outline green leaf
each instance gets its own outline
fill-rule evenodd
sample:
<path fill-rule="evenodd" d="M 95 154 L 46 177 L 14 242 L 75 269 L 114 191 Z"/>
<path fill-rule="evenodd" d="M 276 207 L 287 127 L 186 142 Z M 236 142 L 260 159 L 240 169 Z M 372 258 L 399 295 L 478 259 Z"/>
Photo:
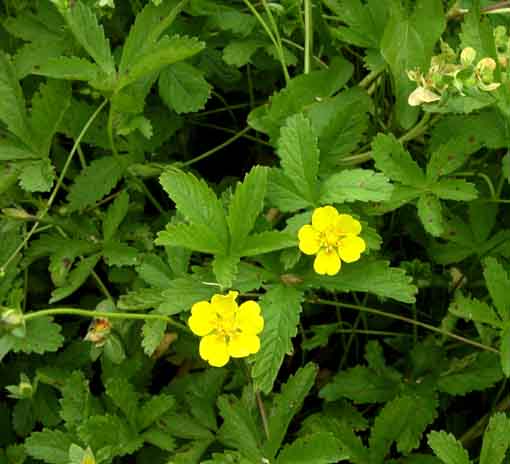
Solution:
<path fill-rule="evenodd" d="M 159 245 L 177 247 L 183 247 L 192 250 L 199 251 L 205 253 L 217 254 L 224 253 L 229 243 L 222 240 L 224 239 L 218 236 L 215 230 L 207 225 L 181 224 L 168 224 L 165 230 L 158 232 L 155 244 Z"/>
<path fill-rule="evenodd" d="M 227 223 L 223 206 L 212 190 L 207 185 L 205 181 L 197 179 L 194 175 L 172 168 L 165 171 L 160 178 L 160 183 L 173 201 L 175 202 L 177 210 L 193 225 L 209 229 L 211 233 L 208 235 L 215 235 L 217 243 L 222 245 L 223 251 L 227 252 L 229 243 L 229 237 Z"/>
<path fill-rule="evenodd" d="M 478 196 L 478 192 L 475 185 L 462 179 L 441 179 L 431 184 L 429 191 L 441 199 L 447 200 L 464 201 L 470 201 L 476 199 Z"/>
<path fill-rule="evenodd" d="M 297 191 L 308 202 L 315 204 L 318 194 L 317 178 L 319 166 L 319 154 L 317 138 L 312 129 L 309 120 L 301 114 L 297 114 L 288 118 L 281 130 L 281 134 L 278 144 L 278 154 L 281 160 L 281 164 L 284 172 L 292 182 Z"/>
<path fill-rule="evenodd" d="M 264 206 L 264 201 L 266 190 L 268 171 L 267 167 L 256 166 L 246 175 L 242 183 L 238 183 L 229 205 L 227 220 L 230 232 L 232 253 L 242 252 L 245 242 Z"/>
<path fill-rule="evenodd" d="M 50 300 L 50 304 L 60 301 L 74 293 L 77 290 L 84 284 L 92 272 L 100 257 L 100 254 L 94 254 L 82 260 L 78 264 L 69 274 L 67 280 L 67 284 L 52 291 Z"/>
<path fill-rule="evenodd" d="M 375 462 L 381 462 L 388 453 L 391 445 L 395 440 L 398 451 L 404 454 L 409 454 L 411 451 L 419 446 L 422 435 L 427 426 L 431 424 L 437 416 L 437 410 L 439 403 L 434 394 L 427 396 L 407 394 L 396 398 L 391 401 L 384 406 L 375 421 L 370 438 L 370 450 Z"/>
<path fill-rule="evenodd" d="M 348 398 L 355 402 L 360 404 L 386 402 L 394 398 L 398 392 L 400 385 L 399 379 L 391 377 L 368 367 L 361 366 L 357 366 L 345 371 L 341 371 L 336 374 L 331 382 L 321 389 L 319 396 L 327 401 L 335 401 L 343 397 Z"/>
<path fill-rule="evenodd" d="M 175 407 L 176 402 L 173 396 L 165 394 L 161 394 L 157 395 L 153 395 L 138 411 L 138 421 L 141 430 L 144 430 L 156 421 L 162 416 Z"/>
<path fill-rule="evenodd" d="M 60 415 L 66 423 L 66 427 L 70 429 L 81 423 L 87 418 L 90 408 L 90 396 L 89 385 L 84 375 L 81 371 L 73 371 L 67 379 L 61 389 L 62 397 L 59 401 L 61 407 L 60 411 Z"/>
<path fill-rule="evenodd" d="M 380 170 L 388 177 L 403 184 L 415 187 L 419 187 L 425 183 L 425 176 L 418 164 L 414 161 L 409 153 L 393 135 L 378 134 L 372 144 L 372 156 L 375 162 L 376 168 Z"/>
<path fill-rule="evenodd" d="M 109 207 L 103 221 L 103 237 L 105 241 L 111 240 L 117 232 L 120 225 L 124 219 L 128 211 L 129 205 L 129 196 L 126 191 L 122 191 Z"/>
<path fill-rule="evenodd" d="M 42 429 L 44 430 L 40 432 L 35 432 L 30 435 L 25 442 L 25 450 L 30 456 L 43 461 L 49 464 L 69 464 L 69 449 L 72 443 L 72 439 L 66 434 L 57 430 Z"/>
<path fill-rule="evenodd" d="M 249 236 L 246 241 L 242 251 L 240 252 L 242 256 L 253 256 L 278 250 L 291 247 L 296 246 L 297 242 L 297 238 L 285 232 L 273 231 L 267 231 Z"/>
<path fill-rule="evenodd" d="M 112 240 L 104 244 L 102 254 L 106 262 L 110 266 L 134 266 L 139 264 L 138 258 L 139 252 L 137 248 L 130 246 L 126 243 Z"/>
<path fill-rule="evenodd" d="M 98 22 L 97 18 L 92 9 L 87 5 L 79 1 L 64 11 L 63 16 L 76 39 L 80 44 L 99 66 L 105 74 L 112 76 L 115 72 L 115 65 L 113 57 L 111 53 L 109 40 L 105 36 L 103 28 Z"/>
<path fill-rule="evenodd" d="M 249 410 L 237 398 L 230 396 L 220 396 L 218 400 L 218 407 L 221 415 L 224 421 L 219 433 L 219 440 L 227 446 L 238 450 L 245 456 L 255 462 L 260 462 L 263 456 L 260 447 L 260 438 L 256 424 Z"/>
<path fill-rule="evenodd" d="M 257 50 L 265 45 L 262 41 L 254 39 L 247 39 L 245 40 L 232 40 L 223 50 L 223 59 L 226 63 L 237 67 L 241 67 L 251 62 L 251 58 Z"/>
<path fill-rule="evenodd" d="M 55 352 L 60 348 L 64 341 L 64 337 L 60 334 L 61 328 L 58 324 L 54 323 L 51 318 L 42 316 L 26 321 L 26 335 L 22 338 L 16 337 L 10 334 L 4 335 L 3 341 L 10 346 L 10 350 L 16 353 L 21 352 L 28 354 L 32 353 L 41 354 L 48 352 Z"/>
<path fill-rule="evenodd" d="M 510 377 L 510 327 L 507 326 L 501 333 L 500 351 L 501 365 L 503 372 L 507 378 Z"/>
<path fill-rule="evenodd" d="M 144 351 L 147 356 L 152 356 L 154 352 L 158 347 L 162 341 L 165 335 L 167 324 L 164 320 L 145 320 L 142 330 L 142 346 Z"/>
<path fill-rule="evenodd" d="M 163 293 L 163 297 L 168 301 L 159 307 L 159 312 L 168 315 L 176 314 L 183 311 L 189 311 L 194 303 L 205 300 L 209 300 L 214 294 L 218 292 L 218 287 L 214 286 L 208 285 L 196 279 L 189 277 L 174 279 Z"/>
<path fill-rule="evenodd" d="M 33 138 L 32 132 L 25 108 L 25 102 L 22 91 L 17 78 L 15 70 L 7 54 L 2 51 L 0 54 L 0 120 L 6 124 L 9 130 L 29 146 L 32 146 Z"/>
<path fill-rule="evenodd" d="M 484 275 L 485 281 L 493 302 L 500 317 L 505 322 L 510 321 L 510 296 L 509 292 L 510 286 L 510 276 L 496 259 L 492 257 L 487 257 L 484 262 Z"/>
<path fill-rule="evenodd" d="M 147 254 L 142 258 L 142 262 L 136 269 L 137 272 L 144 281 L 153 287 L 159 288 L 163 289 L 170 285 L 173 277 L 172 271 L 168 264 L 164 260 L 158 256 L 153 254 Z"/>
<path fill-rule="evenodd" d="M 292 419 L 302 407 L 304 401 L 314 384 L 318 369 L 314 363 L 309 363 L 301 368 L 292 376 L 288 380 L 281 388 L 281 392 L 275 396 L 272 407 L 269 413 L 269 437 L 264 447 L 265 454 L 271 457 L 275 456 L 282 443 Z"/>
<path fill-rule="evenodd" d="M 68 193 L 67 199 L 69 203 L 68 207 L 70 211 L 74 211 L 82 209 L 95 204 L 111 191 L 123 176 L 123 168 L 117 159 L 112 156 L 107 156 L 92 161 L 76 178 Z"/>
<path fill-rule="evenodd" d="M 480 6 L 479 0 L 474 0 L 473 5 L 470 9 L 468 14 L 465 15 L 460 34 L 461 44 L 461 48 L 472 47 L 478 52 L 480 57 L 490 57 L 497 58 L 496 54 L 494 38 L 493 37 L 493 28 L 488 20 L 481 21 Z"/>
<path fill-rule="evenodd" d="M 270 168 L 267 189 L 267 196 L 271 205 L 276 205 L 282 212 L 292 212 L 312 206 L 313 204 L 301 196 L 292 182 L 284 173 L 281 169 L 275 168 Z"/>
<path fill-rule="evenodd" d="M 445 27 L 445 17 L 441 0 L 417 0 L 413 14 L 408 17 L 400 3 L 394 3 L 389 20 L 386 26 L 380 45 L 382 54 L 390 68 L 394 83 L 394 92 L 396 99 L 396 114 L 399 124 L 405 129 L 410 128 L 416 121 L 419 109 L 408 105 L 407 99 L 412 90 L 414 90 L 415 84 L 408 79 L 407 71 L 417 68 L 428 69 L 430 60 L 434 47 L 441 36 Z"/>
<path fill-rule="evenodd" d="M 285 446 L 278 456 L 275 464 L 330 464 L 334 464 L 341 460 L 345 460 L 349 459 L 349 455 L 344 449 L 338 438 L 333 433 L 320 432 L 302 437 L 295 440 L 292 444 Z"/>
<path fill-rule="evenodd" d="M 158 82 L 159 94 L 167 106 L 172 110 L 179 114 L 184 113 L 196 112 L 204 108 L 207 101 L 210 95 L 210 88 L 201 71 L 188 63 L 184 62 L 180 62 L 167 66 L 161 73 Z"/>
<path fill-rule="evenodd" d="M 493 327 L 500 328 L 502 327 L 502 322 L 491 306 L 486 303 L 473 298 L 474 299 L 466 297 L 459 292 L 457 292 L 454 300 L 450 305 L 448 309 L 450 313 L 469 321 L 472 320 L 476 322 L 488 324 Z"/>
<path fill-rule="evenodd" d="M 213 260 L 212 265 L 213 271 L 218 283 L 224 288 L 228 288 L 232 286 L 232 283 L 236 276 L 238 267 L 240 261 L 240 257 L 236 255 L 216 255 Z"/>
<path fill-rule="evenodd" d="M 456 440 L 454 436 L 443 431 L 439 432 L 434 431 L 428 434 L 428 443 L 438 457 L 442 460 L 444 464 L 470 464 L 469 455 L 460 442 Z"/>
<path fill-rule="evenodd" d="M 393 191 L 393 187 L 385 175 L 366 169 L 347 169 L 330 175 L 322 184 L 320 200 L 321 204 L 350 202 L 359 201 L 382 201 L 389 200 Z"/>
<path fill-rule="evenodd" d="M 442 235 L 444 231 L 442 208 L 439 199 L 433 194 L 426 193 L 420 196 L 417 203 L 417 207 L 418 215 L 426 231 L 433 236 L 437 237 Z"/>
<path fill-rule="evenodd" d="M 17 77 L 21 80 L 31 74 L 38 74 L 38 70 L 48 62 L 61 56 L 66 50 L 68 43 L 60 38 L 61 39 L 49 41 L 39 40 L 35 42 L 28 43 L 18 48 L 13 58 L 13 64 L 16 70 Z M 57 77 L 55 76 L 48 76 L 49 77 Z"/>
<path fill-rule="evenodd" d="M 49 80 L 46 84 L 42 84 L 39 89 L 32 99 L 31 123 L 36 142 L 41 156 L 45 157 L 49 155 L 52 140 L 54 135 L 57 131 L 70 104 L 71 98 L 71 87 L 69 83 L 63 81 L 53 80 Z"/>
<path fill-rule="evenodd" d="M 28 147 L 16 139 L 8 136 L 4 138 L 0 138 L 0 161 L 22 160 L 31 159 L 36 159 L 40 157 L 40 154 L 33 151 Z"/>
<path fill-rule="evenodd" d="M 74 80 L 83 81 L 94 81 L 98 79 L 100 72 L 99 66 L 83 58 L 74 57 L 60 56 L 48 60 L 38 65 L 31 73 L 56 79 Z"/>
<path fill-rule="evenodd" d="M 121 75 L 117 85 L 119 89 L 133 83 L 139 79 L 150 74 L 158 71 L 165 66 L 181 61 L 194 55 L 201 51 L 204 47 L 204 43 L 195 38 L 175 36 L 171 37 L 163 36 L 154 46 L 137 60 L 127 72 Z"/>
<path fill-rule="evenodd" d="M 23 168 L 19 176 L 20 185 L 26 192 L 47 192 L 51 190 L 55 176 L 54 169 L 49 160 L 42 160 L 28 163 Z"/>
<path fill-rule="evenodd" d="M 349 292 L 353 291 L 368 292 L 382 297 L 386 297 L 407 303 L 411 303 L 415 302 L 415 295 L 418 289 L 412 283 L 412 278 L 407 275 L 404 269 L 390 267 L 388 261 L 368 261 L 363 259 L 355 263 L 344 265 L 339 274 L 333 279 L 326 276 L 320 276 L 311 271 L 304 277 L 305 285 L 312 288 L 317 287 L 321 287 L 332 291 Z"/>
<path fill-rule="evenodd" d="M 510 446 L 510 421 L 504 413 L 496 413 L 491 418 L 484 434 L 483 443 L 480 458 L 480 464 L 500 464 L 504 461 L 508 447 Z"/>
<path fill-rule="evenodd" d="M 105 386 L 106 393 L 114 404 L 124 415 L 129 423 L 133 428 L 137 428 L 137 421 L 140 395 L 135 390 L 132 384 L 124 378 L 120 377 L 109 379 Z"/>
<path fill-rule="evenodd" d="M 297 329 L 303 296 L 301 292 L 293 288 L 281 286 L 277 286 L 268 290 L 259 301 L 264 319 L 264 329 L 261 335 L 261 349 L 254 357 L 254 364 L 252 370 L 252 377 L 256 388 L 266 393 L 271 391 L 275 380 L 285 355 L 293 351 L 292 339 L 297 333 Z"/>

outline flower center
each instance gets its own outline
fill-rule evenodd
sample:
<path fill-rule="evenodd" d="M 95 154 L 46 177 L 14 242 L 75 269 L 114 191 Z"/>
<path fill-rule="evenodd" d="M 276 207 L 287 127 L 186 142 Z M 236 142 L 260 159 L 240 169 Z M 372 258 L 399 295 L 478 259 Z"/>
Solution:
<path fill-rule="evenodd" d="M 241 331 L 239 329 L 237 326 L 235 314 L 226 317 L 222 317 L 220 314 L 216 314 L 216 318 L 214 322 L 216 335 L 230 338 Z"/>
<path fill-rule="evenodd" d="M 332 228 L 330 228 L 325 231 L 320 232 L 320 247 L 328 252 L 330 252 L 338 246 L 338 242 L 340 237 L 340 234 Z"/>

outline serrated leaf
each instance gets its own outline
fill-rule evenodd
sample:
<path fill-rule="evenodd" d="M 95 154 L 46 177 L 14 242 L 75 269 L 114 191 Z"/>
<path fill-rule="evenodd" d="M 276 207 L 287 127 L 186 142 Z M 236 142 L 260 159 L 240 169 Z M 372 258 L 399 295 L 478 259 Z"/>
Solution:
<path fill-rule="evenodd" d="M 55 177 L 54 169 L 49 160 L 42 160 L 28 163 L 23 167 L 19 176 L 20 185 L 26 192 L 47 192 L 51 190 Z"/>
<path fill-rule="evenodd" d="M 292 419 L 301 408 L 306 397 L 313 386 L 319 368 L 314 363 L 309 363 L 301 368 L 292 376 L 288 380 L 281 388 L 281 392 L 275 396 L 269 416 L 270 417 L 268 439 L 264 447 L 265 454 L 271 457 L 275 456 L 282 443 L 290 423 Z"/>
<path fill-rule="evenodd" d="M 296 237 L 284 232 L 274 231 L 268 231 L 255 234 L 248 237 L 241 252 L 242 256 L 253 256 L 278 250 L 295 246 L 297 242 Z"/>
<path fill-rule="evenodd" d="M 142 346 L 144 351 L 147 356 L 151 356 L 158 347 L 162 341 L 164 337 L 166 330 L 167 324 L 164 320 L 145 320 L 142 330 Z"/>
<path fill-rule="evenodd" d="M 510 327 L 506 327 L 501 333 L 500 351 L 501 365 L 503 372 L 507 378 L 510 377 Z"/>
<path fill-rule="evenodd" d="M 256 462 L 260 462 L 263 456 L 260 447 L 260 438 L 256 424 L 248 409 L 236 398 L 229 396 L 220 396 L 218 400 L 218 407 L 221 415 L 224 421 L 219 433 L 219 437 L 222 443 L 228 446 L 239 450 L 245 456 Z"/>
<path fill-rule="evenodd" d="M 54 323 L 50 317 L 37 317 L 26 322 L 26 333 L 23 338 L 15 337 L 10 334 L 4 335 L 4 343 L 8 343 L 12 351 L 16 353 L 21 352 L 28 354 L 33 353 L 42 354 L 46 352 L 55 352 L 60 348 L 64 340 L 63 336 L 60 334 L 61 328 L 58 324 Z"/>
<path fill-rule="evenodd" d="M 43 63 L 38 64 L 36 68 L 31 70 L 32 74 L 44 76 L 56 79 L 87 81 L 92 82 L 99 78 L 100 68 L 95 64 L 83 58 L 63 56 L 59 56 L 48 60 Z"/>
<path fill-rule="evenodd" d="M 66 434 L 58 430 L 43 429 L 43 431 L 32 433 L 25 442 L 25 449 L 28 454 L 33 457 L 41 460 L 49 464 L 69 464 L 69 448 L 72 443 L 72 439 Z"/>
<path fill-rule="evenodd" d="M 33 138 L 32 132 L 25 108 L 25 103 L 22 90 L 17 79 L 16 72 L 7 54 L 3 50 L 0 54 L 0 120 L 6 124 L 9 130 L 29 146 L 32 146 Z"/>
<path fill-rule="evenodd" d="M 337 373 L 330 383 L 321 389 L 319 396 L 327 401 L 335 401 L 341 398 L 348 398 L 357 403 L 370 403 L 387 402 L 395 397 L 400 387 L 400 382 L 398 378 L 392 378 L 367 367 L 361 366 L 357 366 L 345 371 L 341 371 Z"/>
<path fill-rule="evenodd" d="M 292 182 L 284 173 L 281 169 L 276 168 L 272 168 L 269 173 L 267 189 L 267 196 L 271 205 L 276 205 L 282 212 L 292 212 L 312 206 L 312 203 L 305 199 L 301 196 Z"/>
<path fill-rule="evenodd" d="M 381 201 L 390 200 L 393 189 L 393 187 L 385 175 L 368 169 L 348 169 L 332 174 L 322 183 L 321 188 L 320 202 L 323 204 L 332 203 L 339 203 L 359 201 Z"/>
<path fill-rule="evenodd" d="M 113 403 L 124 415 L 129 423 L 133 428 L 137 428 L 137 421 L 140 395 L 135 390 L 132 384 L 124 378 L 120 377 L 118 378 L 112 378 L 105 384 L 106 393 L 110 398 Z"/>
<path fill-rule="evenodd" d="M 505 458 L 506 452 L 510 444 L 510 421 L 504 413 L 497 413 L 492 416 L 484 435 L 482 448 L 480 456 L 480 464 L 501 464 Z"/>
<path fill-rule="evenodd" d="M 50 304 L 60 301 L 74 293 L 77 290 L 84 284 L 92 272 L 100 257 L 100 254 L 94 254 L 80 261 L 72 271 L 68 275 L 67 284 L 52 291 L 50 300 Z"/>
<path fill-rule="evenodd" d="M 129 195 L 126 191 L 122 191 L 115 199 L 108 209 L 103 221 L 103 237 L 105 241 L 111 240 L 117 232 L 117 230 L 127 214 L 129 205 Z"/>
<path fill-rule="evenodd" d="M 111 191 L 123 176 L 123 168 L 117 159 L 111 155 L 92 161 L 76 178 L 68 193 L 67 199 L 69 203 L 68 207 L 70 211 L 76 211 L 95 204 Z"/>
<path fill-rule="evenodd" d="M 416 286 L 412 284 L 412 278 L 407 275 L 404 269 L 390 267 L 388 261 L 367 261 L 362 258 L 360 261 L 344 266 L 338 275 L 333 279 L 323 276 L 319 276 L 312 271 L 304 277 L 305 285 L 311 287 L 321 287 L 333 291 L 347 292 L 354 291 L 369 292 L 383 297 L 387 297 L 407 303 L 411 303 L 415 302 Z"/>
<path fill-rule="evenodd" d="M 141 430 L 145 429 L 166 413 L 174 408 L 176 402 L 173 396 L 165 394 L 153 395 L 147 402 L 143 404 L 138 413 L 138 421 Z"/>
<path fill-rule="evenodd" d="M 237 67 L 241 67 L 249 63 L 252 56 L 257 50 L 265 45 L 262 41 L 254 39 L 247 39 L 245 40 L 232 40 L 223 50 L 223 59 L 226 63 Z"/>
<path fill-rule="evenodd" d="M 502 322 L 491 306 L 486 303 L 473 298 L 466 297 L 459 292 L 456 295 L 455 300 L 450 305 L 448 309 L 451 313 L 468 321 L 472 320 L 476 322 L 488 324 L 493 327 L 502 327 Z"/>
<path fill-rule="evenodd" d="M 231 240 L 231 249 L 234 253 L 242 251 L 247 237 L 253 228 L 256 220 L 262 211 L 264 206 L 268 173 L 268 169 L 260 166 L 256 166 L 246 175 L 242 183 L 238 183 L 230 202 L 228 210 L 227 222 L 229 227 Z"/>
<path fill-rule="evenodd" d="M 163 297 L 167 300 L 159 308 L 159 312 L 168 315 L 176 314 L 183 311 L 187 311 L 191 310 L 191 306 L 198 301 L 209 300 L 214 294 L 218 292 L 218 287 L 206 284 L 198 280 L 188 277 L 184 277 L 173 280 L 163 293 Z"/>
<path fill-rule="evenodd" d="M 216 255 L 213 260 L 212 265 L 213 271 L 217 281 L 222 287 L 226 288 L 230 288 L 232 285 L 232 283 L 236 276 L 238 267 L 241 258 L 237 255 Z"/>
<path fill-rule="evenodd" d="M 153 254 L 147 254 L 142 258 L 142 262 L 136 269 L 137 272 L 144 281 L 153 287 L 165 289 L 171 283 L 173 276 L 172 270 L 164 260 L 158 256 Z"/>
<path fill-rule="evenodd" d="M 229 237 L 227 223 L 223 206 L 214 193 L 203 180 L 199 180 L 193 175 L 189 173 L 185 173 L 177 169 L 168 169 L 160 176 L 160 183 L 173 201 L 175 202 L 177 210 L 193 225 L 202 227 L 210 230 L 210 234 L 216 237 L 215 243 L 221 245 L 224 252 L 228 251 Z"/>
<path fill-rule="evenodd" d="M 138 257 L 139 253 L 138 249 L 123 242 L 113 240 L 104 244 L 102 255 L 109 266 L 134 266 L 139 264 Z"/>
<path fill-rule="evenodd" d="M 80 44 L 100 67 L 104 73 L 111 76 L 115 73 L 115 65 L 113 57 L 111 53 L 109 40 L 105 36 L 103 28 L 99 23 L 96 16 L 91 8 L 80 1 L 64 11 L 63 16 L 76 39 Z"/>
<path fill-rule="evenodd" d="M 17 401 L 12 411 L 12 426 L 17 435 L 24 437 L 28 435 L 33 430 L 37 420 L 35 414 L 34 408 L 32 403 L 33 402 L 27 399 L 24 399 Z"/>
<path fill-rule="evenodd" d="M 292 444 L 285 446 L 279 454 L 275 464 L 330 464 L 334 464 L 341 460 L 347 460 L 350 454 L 346 452 L 338 438 L 334 434 L 325 432 L 320 432 L 301 437 L 295 440 Z"/>
<path fill-rule="evenodd" d="M 8 137 L 0 137 L 0 161 L 23 160 L 38 159 L 40 156 L 40 154 L 35 152 L 30 148 L 18 140 L 13 137 L 12 138 L 7 136 Z"/>
<path fill-rule="evenodd" d="M 224 253 L 228 243 L 221 240 L 213 229 L 208 226 L 191 224 L 168 224 L 165 230 L 158 232 L 155 244 L 164 246 L 181 247 L 191 250 L 214 254 L 219 253 Z"/>
<path fill-rule="evenodd" d="M 254 364 L 252 370 L 252 377 L 256 388 L 266 393 L 271 391 L 275 379 L 285 355 L 293 351 L 292 339 L 297 333 L 297 329 L 303 296 L 301 292 L 293 288 L 278 286 L 271 289 L 259 300 L 264 320 L 264 329 L 261 335 L 261 349 L 254 357 Z"/>
<path fill-rule="evenodd" d="M 195 38 L 175 36 L 171 37 L 163 36 L 147 53 L 143 55 L 133 64 L 131 68 L 121 75 L 117 85 L 119 89 L 125 87 L 143 77 L 156 72 L 167 66 L 190 57 L 201 51 L 204 47 L 204 43 Z"/>
<path fill-rule="evenodd" d="M 472 183 L 468 182 L 463 179 L 441 179 L 436 181 L 429 187 L 429 191 L 441 199 L 459 201 L 470 201 L 476 199 L 478 196 L 478 192 L 476 186 Z"/>
<path fill-rule="evenodd" d="M 510 276 L 499 262 L 494 257 L 487 257 L 484 262 L 484 275 L 485 281 L 493 302 L 501 319 L 506 322 L 510 321 Z"/>
<path fill-rule="evenodd" d="M 280 138 L 278 142 L 278 153 L 284 173 L 290 179 L 301 196 L 307 201 L 315 205 L 318 193 L 318 179 L 319 159 L 318 140 L 312 129 L 311 125 L 308 119 L 301 114 L 297 114 L 288 118 L 280 133 Z"/>
<path fill-rule="evenodd" d="M 188 63 L 183 62 L 170 65 L 163 69 L 160 75 L 158 82 L 159 94 L 167 106 L 178 114 L 185 113 L 195 112 L 203 109 L 210 95 L 210 88 L 201 71 Z"/>
<path fill-rule="evenodd" d="M 433 194 L 426 193 L 420 196 L 417 203 L 417 208 L 418 216 L 427 232 L 436 237 L 440 236 L 444 231 L 442 208 L 439 199 Z"/>
<path fill-rule="evenodd" d="M 74 371 L 66 380 L 61 390 L 62 397 L 59 401 L 61 407 L 60 411 L 60 415 L 66 423 L 66 427 L 69 429 L 76 426 L 81 423 L 87 418 L 89 410 L 90 392 L 88 382 L 81 371 Z"/>
<path fill-rule="evenodd" d="M 49 61 L 50 61 L 59 57 L 64 53 L 68 45 L 66 41 L 61 38 L 59 39 L 50 41 L 38 40 L 35 42 L 27 43 L 17 49 L 16 53 L 13 57 L 13 64 L 15 67 L 17 76 L 20 80 L 31 74 L 36 74 L 38 69 Z M 51 77 L 55 76 L 47 76 Z"/>
<path fill-rule="evenodd" d="M 428 434 L 428 443 L 438 457 L 442 460 L 444 464 L 470 464 L 469 455 L 460 442 L 456 440 L 454 436 L 443 431 L 439 432 L 434 431 Z"/>
<path fill-rule="evenodd" d="M 205 461 L 200 461 L 202 456 L 210 445 L 212 440 L 203 440 L 201 441 L 194 441 L 187 443 L 182 447 L 177 450 L 167 464 L 205 464 Z"/>
<path fill-rule="evenodd" d="M 409 153 L 393 135 L 378 134 L 372 144 L 372 156 L 375 162 L 376 168 L 380 170 L 388 177 L 403 184 L 415 187 L 419 187 L 425 183 L 425 176 L 418 164 L 414 161 Z"/>
<path fill-rule="evenodd" d="M 370 445 L 371 455 L 374 462 L 381 462 L 389 451 L 392 443 L 396 441 L 398 451 L 404 454 L 409 454 L 411 451 L 419 446 L 421 437 L 426 427 L 432 423 L 437 416 L 437 410 L 439 403 L 436 397 L 432 393 L 430 396 L 414 395 L 407 394 L 396 398 L 386 404 L 382 409 L 375 421 L 370 438 Z"/>

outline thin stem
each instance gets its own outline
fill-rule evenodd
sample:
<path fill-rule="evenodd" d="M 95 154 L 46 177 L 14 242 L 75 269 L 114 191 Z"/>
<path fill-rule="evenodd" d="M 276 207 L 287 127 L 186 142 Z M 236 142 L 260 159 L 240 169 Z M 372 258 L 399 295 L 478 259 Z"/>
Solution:
<path fill-rule="evenodd" d="M 369 307 L 344 303 L 321 299 L 317 299 L 307 300 L 312 303 L 316 303 L 333 306 L 348 308 L 363 312 L 377 315 L 401 321 L 427 329 L 430 331 L 444 335 L 483 350 L 500 354 L 498 350 L 489 346 L 483 344 L 466 338 L 453 333 L 413 319 Z"/>
<path fill-rule="evenodd" d="M 219 126 L 215 124 L 205 123 L 201 123 L 196 121 L 190 120 L 191 124 L 201 127 L 206 127 L 218 130 L 224 132 L 228 133 L 237 134 L 238 132 L 236 130 Z M 261 144 L 267 146 L 272 146 L 271 144 L 267 142 L 257 138 L 256 137 L 244 134 L 242 137 L 248 140 L 250 140 Z"/>
<path fill-rule="evenodd" d="M 287 38 L 281 38 L 282 42 L 287 44 L 301 51 L 304 51 L 305 49 L 304 47 Z M 325 69 L 329 68 L 328 64 L 326 63 L 317 56 L 316 55 L 312 55 L 312 57 L 319 65 Z"/>
<path fill-rule="evenodd" d="M 270 438 L 269 427 L 268 422 L 267 415 L 264 404 L 259 391 L 257 390 L 255 393 L 256 399 L 260 414 L 264 431 L 265 434 L 268 441 Z"/>
<path fill-rule="evenodd" d="M 377 79 L 383 71 L 384 70 L 384 66 L 380 66 L 380 67 L 372 71 L 368 74 L 359 82 L 358 86 L 365 89 L 369 87 L 371 83 Z"/>
<path fill-rule="evenodd" d="M 102 292 L 109 301 L 113 302 L 114 300 L 108 289 L 99 276 L 93 269 L 91 273 L 92 276 L 96 282 L 97 285 Z"/>
<path fill-rule="evenodd" d="M 310 61 L 312 53 L 313 34 L 312 15 L 312 7 L 311 0 L 304 0 L 304 30 L 305 34 L 304 65 L 304 74 L 309 74 L 311 70 L 311 63 Z"/>
<path fill-rule="evenodd" d="M 74 144 L 63 167 L 54 189 L 45 208 L 38 216 L 38 220 L 33 225 L 24 238 L 22 242 L 14 251 L 0 268 L 0 274 L 4 272 L 11 262 L 21 251 L 26 245 L 39 226 L 41 220 L 45 217 L 52 205 L 62 184 L 66 174 L 74 155 L 77 150 L 79 145 L 85 134 L 93 122 L 108 102 L 109 101 L 105 99 L 91 116 L 83 127 L 81 131 L 76 139 Z"/>
<path fill-rule="evenodd" d="M 83 152 L 80 145 L 78 145 L 77 152 L 78 150 L 78 155 L 82 170 L 83 168 L 84 170 L 87 166 L 86 160 Z"/>
<path fill-rule="evenodd" d="M 232 143 L 236 140 L 244 136 L 251 128 L 248 126 L 242 130 L 232 137 L 230 138 L 220 145 L 213 148 L 213 149 L 209 150 L 202 154 L 192 159 L 182 163 L 178 163 L 179 167 L 184 167 L 189 166 L 208 157 L 221 150 Z"/>
<path fill-rule="evenodd" d="M 189 330 L 185 325 L 178 322 L 167 316 L 158 314 L 147 314 L 118 312 L 112 312 L 89 310 L 70 308 L 56 308 L 50 309 L 41 310 L 24 314 L 24 320 L 26 321 L 40 317 L 46 316 L 67 315 L 72 315 L 90 318 L 124 319 L 137 320 L 161 320 L 182 330 L 189 331 Z"/>

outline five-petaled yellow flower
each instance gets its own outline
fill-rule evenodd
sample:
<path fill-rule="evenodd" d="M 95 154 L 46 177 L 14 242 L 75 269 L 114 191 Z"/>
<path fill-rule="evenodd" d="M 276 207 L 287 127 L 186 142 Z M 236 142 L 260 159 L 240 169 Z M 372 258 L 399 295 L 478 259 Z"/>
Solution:
<path fill-rule="evenodd" d="M 363 239 L 358 236 L 362 228 L 360 222 L 347 214 L 340 214 L 333 206 L 324 206 L 314 210 L 312 217 L 312 224 L 302 226 L 298 232 L 299 248 L 302 252 L 308 255 L 316 255 L 314 262 L 314 270 L 319 274 L 336 275 L 341 267 L 341 261 L 348 263 L 356 261 L 360 258 L 360 254 L 365 251 L 366 245 Z"/>
<path fill-rule="evenodd" d="M 217 367 L 225 366 L 231 357 L 236 358 L 246 357 L 259 351 L 260 341 L 257 335 L 263 330 L 264 322 L 259 304 L 254 301 L 246 301 L 239 306 L 235 301 L 239 293 L 235 291 L 230 291 L 227 295 L 214 295 L 210 302 L 202 301 L 193 305 L 188 323 L 193 333 L 202 337 L 199 348 L 200 356 L 211 365 Z"/>

